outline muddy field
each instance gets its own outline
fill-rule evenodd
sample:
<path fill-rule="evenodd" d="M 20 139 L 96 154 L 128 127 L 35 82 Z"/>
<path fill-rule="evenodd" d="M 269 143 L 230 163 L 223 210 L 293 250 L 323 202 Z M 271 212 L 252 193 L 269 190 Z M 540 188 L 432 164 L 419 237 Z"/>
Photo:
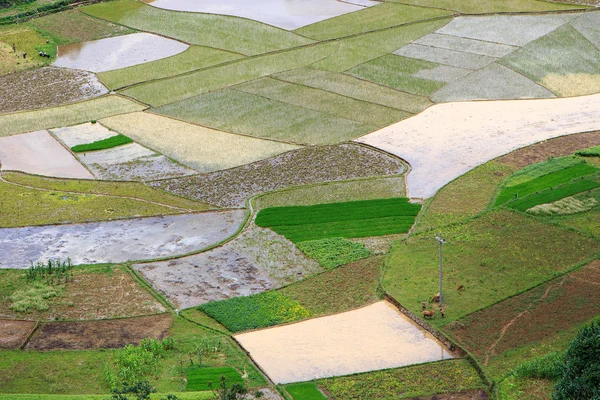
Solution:
<path fill-rule="evenodd" d="M 151 186 L 165 190 L 179 195 L 224 207 L 243 207 L 250 196 L 295 185 L 301 185 L 363 177 L 391 175 L 403 173 L 405 166 L 400 160 L 375 150 L 352 144 L 344 144 L 333 146 L 311 147 L 289 152 L 264 160 L 239 167 L 207 174 L 152 183 Z"/>
<path fill-rule="evenodd" d="M 180 309 L 191 307 L 212 301 L 253 294 L 280 287 L 298 280 L 322 270 L 315 261 L 308 259 L 288 240 L 270 230 L 252 226 L 235 239 L 221 247 L 196 255 L 158 263 L 138 264 L 133 266 L 153 287 L 161 292 Z"/>
<path fill-rule="evenodd" d="M 565 330 L 589 320 L 600 313 L 600 302 L 596 299 L 600 286 L 600 261 L 597 260 L 577 271 L 555 279 L 518 296 L 505 300 L 491 307 L 475 313 L 449 325 L 445 329 L 487 364 L 489 358 L 515 348 L 551 337 L 558 331 Z"/>
<path fill-rule="evenodd" d="M 0 349 L 16 349 L 23 345 L 36 326 L 36 322 L 31 321 L 11 320 L 0 320 Z"/>
<path fill-rule="evenodd" d="M 65 320 L 84 320 L 105 319 L 119 317 L 130 317 L 163 312 L 165 308 L 148 292 L 122 267 L 107 267 L 95 266 L 75 271 L 74 281 L 59 287 L 60 295 L 48 300 L 49 307 L 47 311 L 33 311 L 26 313 L 19 313 L 10 308 L 12 302 L 9 297 L 16 291 L 27 288 L 27 283 L 24 278 L 24 271 L 10 270 L 0 270 L 0 317 L 48 321 L 60 319 Z"/>
<path fill-rule="evenodd" d="M 441 394 L 430 396 L 422 396 L 411 398 L 411 400 L 485 400 L 489 399 L 489 395 L 483 390 L 477 391 L 467 391 L 455 393 Z"/>
<path fill-rule="evenodd" d="M 242 210 L 226 211 L 131 219 L 104 222 L 0 229 L 0 268 L 27 268 L 31 262 L 70 258 L 74 265 L 101 263 L 112 263 L 143 260 L 173 256 L 194 252 L 215 244 L 234 234 L 244 220 L 246 212 Z"/>
<path fill-rule="evenodd" d="M 83 71 L 52 67 L 47 67 L 38 69 L 11 74 L 0 77 L 0 113 L 54 106 L 87 99 L 105 94 L 109 91 L 100 83 L 94 74 Z"/>
<path fill-rule="evenodd" d="M 143 338 L 152 338 L 161 340 L 168 335 L 173 321 L 170 314 L 162 314 L 160 315 L 139 317 L 135 318 L 100 321 L 76 322 L 55 322 L 47 323 L 40 327 L 25 347 L 26 350 L 80 350 L 104 348 L 121 348 L 129 344 L 138 345 Z"/>

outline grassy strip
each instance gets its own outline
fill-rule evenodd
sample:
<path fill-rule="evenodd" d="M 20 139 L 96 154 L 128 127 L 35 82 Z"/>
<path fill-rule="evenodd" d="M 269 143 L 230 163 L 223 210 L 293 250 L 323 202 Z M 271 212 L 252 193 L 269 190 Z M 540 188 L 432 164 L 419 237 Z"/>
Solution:
<path fill-rule="evenodd" d="M 241 55 L 207 47 L 197 46 L 192 46 L 185 51 L 174 56 L 142 64 L 120 69 L 98 73 L 98 78 L 104 85 L 113 90 L 140 83 L 174 76 L 241 58 Z"/>
<path fill-rule="evenodd" d="M 225 334 L 230 334 L 230 332 L 221 324 L 201 311 L 196 308 L 189 308 L 184 310 L 180 311 L 180 315 L 187 319 L 192 321 L 197 324 L 206 327 Z"/>
<path fill-rule="evenodd" d="M 388 0 L 393 2 L 418 6 L 433 7 L 454 10 L 469 14 L 482 13 L 517 12 L 530 12 L 553 11 L 575 9 L 586 8 L 588 7 L 553 3 L 536 0 L 501 0 L 487 1 L 483 2 L 479 0 Z"/>
<path fill-rule="evenodd" d="M 0 394 L 0 400 L 106 400 L 108 395 L 109 394 L 87 395 L 61 395 L 39 394 Z M 206 392 L 196 392 L 192 393 L 180 392 L 170 392 L 169 394 L 175 394 L 179 400 L 214 400 L 214 395 L 212 391 Z M 166 397 L 167 393 L 155 393 L 150 395 L 150 400 L 158 400 Z"/>
<path fill-rule="evenodd" d="M 600 146 L 592 146 L 592 147 L 582 150 L 576 152 L 575 154 L 579 156 L 586 157 L 600 157 Z"/>
<path fill-rule="evenodd" d="M 564 169 L 575 166 L 584 162 L 582 159 L 571 156 L 566 156 L 564 157 L 559 157 L 551 158 L 547 161 L 531 165 L 530 165 L 515 172 L 507 178 L 503 185 L 504 186 L 515 186 L 541 177 L 548 174 L 557 172 Z"/>
<path fill-rule="evenodd" d="M 285 385 L 285 390 L 291 395 L 294 400 L 325 400 L 326 398 L 318 389 L 314 382 L 304 382 L 306 383 L 301 383 Z"/>
<path fill-rule="evenodd" d="M 354 242 L 341 238 L 329 238 L 324 239 L 308 241 L 297 243 L 298 248 L 308 256 L 318 261 L 321 266 L 329 269 L 368 257 L 371 253 L 363 244 Z"/>
<path fill-rule="evenodd" d="M 535 206 L 542 204 L 547 204 L 564 198 L 600 187 L 600 182 L 593 181 L 585 179 L 581 179 L 574 182 L 563 185 L 559 187 L 546 190 L 509 203 L 508 202 L 507 207 L 523 212 Z"/>
<path fill-rule="evenodd" d="M 460 391 L 486 388 L 477 372 L 466 359 L 456 359 L 386 370 L 318 380 L 317 385 L 325 390 L 337 399 L 352 400 L 359 400 L 363 399 L 376 400 L 390 399 L 390 394 L 395 394 L 394 398 L 412 398 L 425 395 L 460 392 Z"/>
<path fill-rule="evenodd" d="M 8 181 L 27 186 L 55 191 L 72 192 L 95 195 L 105 195 L 119 197 L 131 197 L 135 199 L 145 200 L 175 207 L 183 208 L 195 211 L 201 211 L 215 208 L 207 204 L 187 199 L 156 189 L 154 189 L 138 182 L 119 182 L 65 179 L 37 176 L 14 172 L 2 173 L 3 178 Z"/>
<path fill-rule="evenodd" d="M 94 143 L 83 144 L 77 145 L 71 148 L 72 151 L 78 153 L 108 149 L 127 144 L 133 143 L 133 140 L 128 137 L 121 134 L 119 134 L 108 138 L 93 142 Z"/>
<path fill-rule="evenodd" d="M 238 297 L 220 301 L 211 302 L 200 306 L 199 309 L 218 321 L 232 332 L 237 332 L 271 326 L 307 318 L 311 313 L 295 301 L 278 292 L 264 292 L 258 294 L 242 297 Z"/>
<path fill-rule="evenodd" d="M 170 37 L 192 44 L 206 46 L 247 55 L 252 55 L 294 47 L 311 43 L 311 40 L 281 29 L 248 19 L 214 14 L 181 12 L 166 10 L 150 6 L 134 0 L 119 0 L 88 6 L 81 8 L 85 13 L 143 31 L 151 32 Z"/>
<path fill-rule="evenodd" d="M 334 53 L 337 47 L 334 43 L 326 43 L 267 55 L 244 59 L 219 67 L 212 68 L 140 85 L 125 89 L 122 93 L 156 107 L 245 82 L 275 73 L 305 66 L 315 62 Z"/>
<path fill-rule="evenodd" d="M 158 113 L 217 129 L 257 137 L 304 144 L 334 144 L 353 139 L 376 129 L 376 126 L 363 124 L 355 121 L 269 99 L 259 96 L 231 89 L 225 89 L 163 106 L 154 110 Z"/>
<path fill-rule="evenodd" d="M 186 376 L 187 380 L 186 391 L 208 391 L 219 386 L 219 383 L 222 376 L 226 378 L 228 387 L 235 383 L 244 385 L 244 382 L 239 372 L 233 368 L 225 366 L 227 367 L 192 367 L 186 369 Z"/>
<path fill-rule="evenodd" d="M 115 115 L 144 110 L 146 107 L 140 104 L 117 95 L 111 95 L 63 106 L 32 111 L 0 115 L 0 136 L 5 136 L 45 129 L 69 126 Z"/>
<path fill-rule="evenodd" d="M 426 20 L 438 17 L 450 15 L 451 12 L 439 9 L 417 7 L 397 4 L 391 2 L 387 2 L 371 7 L 365 8 L 359 11 L 338 16 L 297 29 L 295 32 L 307 37 L 318 40 L 327 40 L 391 27 L 412 22 Z"/>
<path fill-rule="evenodd" d="M 504 204 L 515 198 L 524 198 L 529 195 L 567 183 L 577 178 L 592 174 L 596 172 L 596 168 L 584 162 L 566 168 L 537 177 L 522 183 L 511 186 L 504 186 L 498 195 L 495 202 L 495 206 Z M 559 198 L 554 199 L 558 200 Z"/>

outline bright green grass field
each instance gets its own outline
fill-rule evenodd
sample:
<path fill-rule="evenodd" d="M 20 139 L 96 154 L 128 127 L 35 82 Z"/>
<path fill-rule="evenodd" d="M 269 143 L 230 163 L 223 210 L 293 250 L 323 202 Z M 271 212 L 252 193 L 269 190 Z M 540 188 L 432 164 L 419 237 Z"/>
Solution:
<path fill-rule="evenodd" d="M 48 43 L 46 42 L 48 38 L 45 37 L 35 30 L 24 24 L 10 24 L 12 25 L 0 26 L 0 75 L 4 75 L 9 73 L 47 65 L 54 61 L 56 54 L 56 44 L 52 42 Z M 37 56 L 39 51 L 43 51 L 50 55 L 50 58 L 42 57 Z M 18 57 L 12 50 L 12 44 L 15 44 Z M 24 59 L 20 56 L 24 53 L 28 53 L 28 57 Z"/>
<path fill-rule="evenodd" d="M 180 12 L 161 9 L 147 5 L 142 2 L 134 0 L 117 0 L 109 2 L 82 7 L 82 11 L 91 15 L 140 30 L 150 32 L 177 39 L 186 43 L 206 46 L 247 55 L 254 55 L 309 44 L 313 41 L 290 32 L 248 19 L 214 14 Z"/>
<path fill-rule="evenodd" d="M 429 99 L 399 91 L 370 82 L 353 77 L 349 75 L 339 73 L 305 68 L 298 69 L 281 73 L 275 75 L 275 78 L 287 82 L 294 83 L 338 94 L 344 96 L 412 113 L 418 113 L 432 104 Z"/>
<path fill-rule="evenodd" d="M 300 28 L 295 31 L 299 34 L 317 40 L 328 40 L 372 31 L 417 21 L 421 21 L 450 15 L 452 12 L 440 9 L 416 7 L 386 2 L 375 6 L 366 8 L 361 10 L 331 18 Z"/>
<path fill-rule="evenodd" d="M 127 144 L 133 143 L 133 140 L 128 137 L 121 134 L 119 134 L 108 138 L 91 143 L 73 146 L 71 149 L 73 152 L 78 153 L 108 149 L 116 147 Z"/>
<path fill-rule="evenodd" d="M 19 112 L 10 114 L 0 115 L 0 137 L 44 129 L 64 127 L 120 114 L 144 110 L 146 107 L 136 102 L 124 98 L 120 96 L 112 95 L 101 97 L 94 99 L 57 107 L 25 112 Z"/>
<path fill-rule="evenodd" d="M 580 163 L 524 181 L 515 185 L 507 185 L 502 188 L 496 199 L 495 204 L 497 206 L 508 202 L 517 196 L 517 198 L 523 198 L 529 195 L 548 189 L 567 183 L 577 178 L 592 174 L 598 171 L 596 168 L 584 162 Z M 516 178 L 513 182 L 521 181 Z M 508 183 L 511 184 L 510 177 Z"/>
<path fill-rule="evenodd" d="M 239 372 L 231 367 L 191 367 L 186 369 L 186 376 L 187 380 L 186 391 L 206 391 L 214 389 L 216 390 L 219 386 L 221 376 L 225 377 L 228 387 L 236 383 L 244 385 L 244 382 Z"/>
<path fill-rule="evenodd" d="M 362 243 L 358 243 L 342 238 L 327 238 L 318 240 L 306 241 L 297 243 L 297 247 L 308 256 L 318 261 L 321 266 L 329 269 L 368 257 L 372 253 Z"/>
<path fill-rule="evenodd" d="M 445 228 L 443 234 L 448 243 L 444 247 L 444 298 L 445 320 L 435 319 L 430 322 L 435 325 L 447 324 L 470 313 L 493 304 L 509 296 L 519 293 L 570 269 L 594 256 L 600 249 L 600 242 L 572 231 L 541 222 L 533 218 L 504 210 L 489 213 L 466 223 Z M 439 292 L 438 269 L 438 243 L 430 232 L 419 235 L 415 235 L 394 247 L 386 264 L 383 282 L 384 288 L 403 305 L 415 312 L 421 312 L 421 302 Z M 459 292 L 455 289 L 462 284 L 465 289 Z M 569 249 L 569 251 L 557 251 L 557 249 Z"/>
<path fill-rule="evenodd" d="M 300 144 L 334 144 L 359 137 L 376 129 L 374 126 L 299 107 L 236 90 L 224 89 L 163 106 L 153 110 L 157 113 L 220 130 L 263 138 L 272 139 Z"/>
<path fill-rule="evenodd" d="M 421 205 L 409 203 L 407 198 L 396 198 L 394 199 L 385 199 L 325 204 L 310 206 L 284 207 L 278 207 L 261 210 L 256 217 L 256 224 L 263 227 L 267 227 L 295 242 L 336 237 L 354 238 L 359 237 L 377 236 L 407 232 L 413 224 L 414 220 L 420 209 Z"/>
<path fill-rule="evenodd" d="M 369 102 L 358 100 L 327 91 L 306 86 L 287 82 L 269 77 L 259 79 L 233 87 L 237 90 L 253 94 L 273 100 L 351 120 L 374 126 L 383 127 L 408 117 L 413 114 L 392 108 Z"/>
<path fill-rule="evenodd" d="M 270 291 L 249 296 L 239 297 L 207 303 L 199 306 L 199 309 L 218 321 L 232 332 L 237 332 L 254 329 L 267 327 L 307 318 L 311 315 L 309 311 L 295 301 L 278 292 Z"/>
<path fill-rule="evenodd" d="M 326 398 L 318 389 L 314 382 L 308 382 L 304 383 L 290 384 L 285 386 L 285 390 L 292 396 L 293 400 L 325 400 Z"/>
<path fill-rule="evenodd" d="M 432 94 L 443 87 L 445 83 L 414 77 L 410 75 L 424 69 L 430 69 L 438 66 L 438 64 L 425 61 L 407 58 L 395 55 L 387 55 L 358 66 L 348 71 L 351 75 L 399 90 L 415 94 L 428 96 Z"/>
<path fill-rule="evenodd" d="M 106 86 L 112 90 L 118 89 L 140 83 L 169 77 L 205 68 L 226 62 L 235 60 L 243 57 L 242 55 L 202 46 L 191 46 L 185 51 L 174 56 L 142 64 L 120 69 L 98 73 L 99 80 Z"/>
<path fill-rule="evenodd" d="M 555 188 L 548 189 L 528 196 L 518 200 L 508 203 L 507 207 L 520 211 L 525 211 L 538 205 L 551 203 L 564 198 L 588 191 L 600 187 L 600 182 L 584 179 L 580 179 Z"/>
<path fill-rule="evenodd" d="M 275 73 L 305 66 L 321 59 L 335 52 L 336 46 L 333 42 L 324 44 L 306 47 L 268 55 L 245 59 L 222 66 L 194 72 L 171 78 L 139 85 L 126 89 L 121 93 L 156 107 L 212 91 L 228 87 L 252 80 Z"/>
<path fill-rule="evenodd" d="M 488 1 L 474 0 L 387 0 L 399 3 L 421 6 L 432 7 L 454 10 L 464 13 L 486 13 L 509 12 L 525 12 L 548 11 L 586 8 L 581 6 L 552 3 L 538 0 L 492 0 Z"/>
<path fill-rule="evenodd" d="M 577 151 L 575 154 L 579 156 L 586 157 L 600 157 L 600 146 L 594 146 L 583 150 Z"/>

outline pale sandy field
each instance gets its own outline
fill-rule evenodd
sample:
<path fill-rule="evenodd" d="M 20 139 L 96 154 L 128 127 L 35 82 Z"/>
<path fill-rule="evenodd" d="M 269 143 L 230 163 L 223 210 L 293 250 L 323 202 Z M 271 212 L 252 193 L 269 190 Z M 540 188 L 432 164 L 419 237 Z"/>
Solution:
<path fill-rule="evenodd" d="M 411 164 L 412 169 L 407 178 L 408 193 L 410 198 L 427 198 L 433 196 L 444 185 L 475 167 L 518 148 L 555 137 L 600 129 L 600 94 L 582 97 L 559 99 L 490 101 L 459 103 L 450 103 L 435 105 L 418 115 L 362 137 L 355 140 L 385 150 L 406 160 Z"/>
<path fill-rule="evenodd" d="M 71 178 L 94 179 L 93 175 L 80 164 L 78 160 L 46 131 L 38 131 L 29 133 L 6 137 L 0 137 L 0 161 L 2 170 L 15 170 L 33 174 L 57 177 Z"/>
<path fill-rule="evenodd" d="M 331 316 L 317 318 L 289 325 L 235 335 L 236 339 L 275 383 L 290 383 L 396 367 L 451 358 L 452 356 L 445 347 L 429 334 L 422 330 L 390 304 L 382 301 L 363 308 Z"/>

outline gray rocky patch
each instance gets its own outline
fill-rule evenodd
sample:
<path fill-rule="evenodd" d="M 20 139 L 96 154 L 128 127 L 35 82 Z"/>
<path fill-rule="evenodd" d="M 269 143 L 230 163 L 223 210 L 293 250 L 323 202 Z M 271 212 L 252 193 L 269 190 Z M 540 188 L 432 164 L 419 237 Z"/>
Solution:
<path fill-rule="evenodd" d="M 482 68 L 496 61 L 496 58 L 446 49 L 415 44 L 410 44 L 392 52 L 395 54 L 407 57 L 428 61 L 459 68 L 474 70 Z"/>

